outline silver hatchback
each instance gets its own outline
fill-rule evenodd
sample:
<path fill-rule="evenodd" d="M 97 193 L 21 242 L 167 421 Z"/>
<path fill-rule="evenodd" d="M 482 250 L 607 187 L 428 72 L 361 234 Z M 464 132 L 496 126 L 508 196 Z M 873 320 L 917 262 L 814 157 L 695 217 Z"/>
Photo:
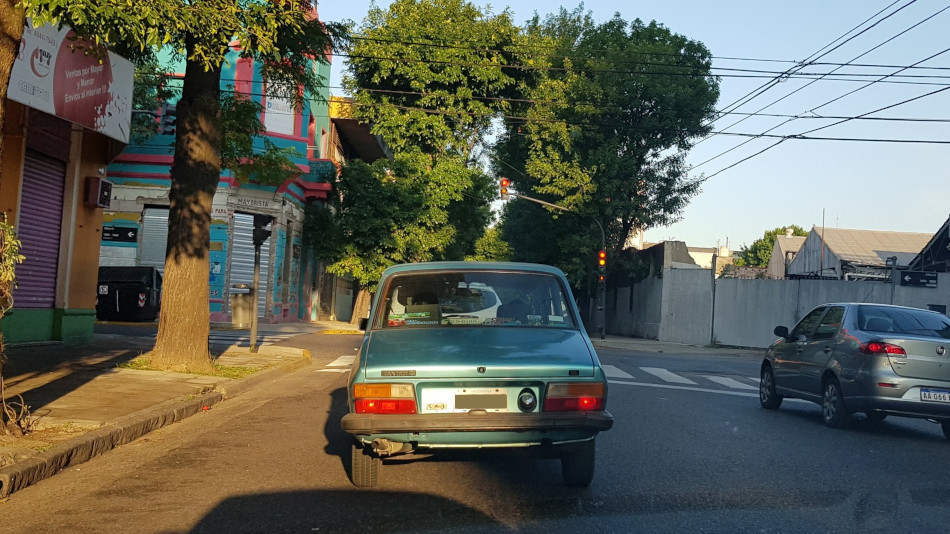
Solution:
<path fill-rule="evenodd" d="M 858 303 L 834 303 L 818 306 L 805 315 L 791 331 L 785 326 L 775 327 L 774 334 L 780 337 L 768 349 L 761 366 L 759 391 L 761 405 L 768 409 L 778 409 L 784 397 L 793 397 L 815 402 L 821 406 L 824 424 L 840 429 L 847 425 L 853 413 L 863 412 L 870 421 L 880 422 L 888 415 L 932 419 L 941 423 L 944 434 L 950 439 L 950 327 L 950 318 L 936 312 L 890 305 Z"/>

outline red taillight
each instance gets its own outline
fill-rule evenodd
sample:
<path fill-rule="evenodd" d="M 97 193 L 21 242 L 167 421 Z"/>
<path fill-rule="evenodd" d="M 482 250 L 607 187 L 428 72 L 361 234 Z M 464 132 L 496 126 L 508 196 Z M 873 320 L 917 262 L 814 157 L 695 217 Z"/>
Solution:
<path fill-rule="evenodd" d="M 353 385 L 354 409 L 356 413 L 367 414 L 417 414 L 414 390 L 412 384 L 366 383 L 358 383 Z"/>
<path fill-rule="evenodd" d="M 603 409 L 604 403 L 604 398 L 586 397 L 578 398 L 549 398 L 545 400 L 544 411 L 598 411 Z"/>
<path fill-rule="evenodd" d="M 543 410 L 548 412 L 555 411 L 599 411 L 604 409 L 606 389 L 604 383 L 563 383 L 549 385 L 544 402 Z"/>
<path fill-rule="evenodd" d="M 376 414 L 416 414 L 416 404 L 414 399 L 357 399 L 355 402 L 355 412 L 363 414 L 369 413 Z"/>
<path fill-rule="evenodd" d="M 878 341 L 872 341 L 860 345 L 861 352 L 869 354 L 877 354 L 900 355 L 906 356 L 906 352 L 901 346 Z"/>

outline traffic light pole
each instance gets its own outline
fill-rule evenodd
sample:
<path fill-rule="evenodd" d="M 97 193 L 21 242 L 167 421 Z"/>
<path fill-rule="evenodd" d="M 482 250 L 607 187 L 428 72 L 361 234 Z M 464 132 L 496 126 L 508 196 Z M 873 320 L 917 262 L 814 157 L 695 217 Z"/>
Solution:
<path fill-rule="evenodd" d="M 596 314 L 596 322 L 595 327 L 599 334 L 601 339 L 605 339 L 605 279 L 598 278 L 597 294 L 595 316 Z M 507 184 L 505 184 L 506 196 L 511 197 L 520 198 L 569 213 L 578 214 L 571 209 L 518 193 L 507 192 Z M 597 224 L 601 234 L 601 250 L 606 250 L 606 244 L 604 227 L 600 221 L 593 217 L 590 218 Z"/>

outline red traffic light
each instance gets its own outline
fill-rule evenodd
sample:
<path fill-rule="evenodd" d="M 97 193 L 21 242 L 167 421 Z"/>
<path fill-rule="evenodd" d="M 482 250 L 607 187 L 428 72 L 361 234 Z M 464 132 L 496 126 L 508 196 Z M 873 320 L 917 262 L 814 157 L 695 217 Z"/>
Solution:
<path fill-rule="evenodd" d="M 502 200 L 506 200 L 509 198 L 508 193 L 508 189 L 510 185 L 510 180 L 503 176 L 500 180 L 500 196 Z"/>
<path fill-rule="evenodd" d="M 601 249 L 598 253 L 598 266 L 603 267 L 606 265 L 606 251 Z"/>

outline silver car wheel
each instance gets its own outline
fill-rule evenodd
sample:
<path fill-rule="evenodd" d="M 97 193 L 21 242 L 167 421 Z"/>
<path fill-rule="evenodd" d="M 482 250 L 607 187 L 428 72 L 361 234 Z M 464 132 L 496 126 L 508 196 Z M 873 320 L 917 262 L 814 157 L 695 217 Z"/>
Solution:
<path fill-rule="evenodd" d="M 760 377 L 759 394 L 761 406 L 767 409 L 778 409 L 782 403 L 783 397 L 777 394 L 775 390 L 775 385 L 774 374 L 770 365 L 764 365 L 761 371 Z"/>
<path fill-rule="evenodd" d="M 838 380 L 833 378 L 826 382 L 823 390 L 822 409 L 822 414 L 825 425 L 835 428 L 843 428 L 847 423 L 850 417 L 850 413 L 846 409 Z"/>

